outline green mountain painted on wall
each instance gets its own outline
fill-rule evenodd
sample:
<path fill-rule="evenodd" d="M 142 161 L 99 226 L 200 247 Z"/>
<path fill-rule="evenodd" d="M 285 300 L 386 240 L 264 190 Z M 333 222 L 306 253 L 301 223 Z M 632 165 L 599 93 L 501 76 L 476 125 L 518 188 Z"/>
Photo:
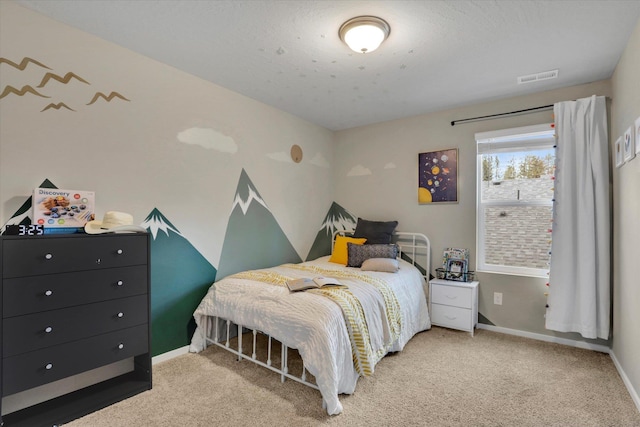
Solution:
<path fill-rule="evenodd" d="M 210 286 L 215 280 L 217 271 L 157 208 L 154 208 L 141 225 L 151 233 L 151 303 L 152 355 L 161 354 L 189 344 L 195 328 L 193 313 Z"/>
<path fill-rule="evenodd" d="M 26 200 L 21 206 L 3 226 L 1 231 L 4 232 L 6 225 L 28 225 L 32 223 L 31 215 L 32 213 L 32 197 L 34 196 L 29 196 Z M 55 189 L 59 187 L 57 187 L 47 179 L 45 179 L 40 186 L 35 188 L 50 188 Z"/>
<path fill-rule="evenodd" d="M 300 263 L 301 259 L 246 173 L 243 169 L 240 176 L 227 227 L 218 269 L 218 277 L 222 278 L 240 271 L 271 267 L 285 263 Z"/>
<path fill-rule="evenodd" d="M 355 229 L 357 218 L 337 203 L 333 202 L 323 222 L 306 259 L 308 261 L 316 259 L 322 256 L 331 255 L 332 236 L 334 232 L 339 230 L 342 231 L 346 230 L 351 231 Z"/>

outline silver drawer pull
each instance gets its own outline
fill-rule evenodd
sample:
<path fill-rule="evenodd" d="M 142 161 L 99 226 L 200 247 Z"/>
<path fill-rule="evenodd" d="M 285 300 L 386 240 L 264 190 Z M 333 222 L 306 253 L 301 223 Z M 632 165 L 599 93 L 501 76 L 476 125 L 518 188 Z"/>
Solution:
<path fill-rule="evenodd" d="M 50 290 L 46 290 L 44 294 L 46 296 L 50 296 L 54 293 Z"/>
<path fill-rule="evenodd" d="M 122 318 L 124 315 L 124 313 L 123 312 L 119 312 L 117 315 L 118 318 Z"/>
<path fill-rule="evenodd" d="M 45 259 L 48 260 L 52 259 L 53 257 L 54 256 L 50 253 L 48 253 L 45 255 Z"/>
<path fill-rule="evenodd" d="M 117 283 L 117 286 L 121 286 L 123 285 L 123 281 L 121 280 L 120 279 Z"/>
<path fill-rule="evenodd" d="M 46 370 L 51 370 L 53 368 L 53 364 L 52 363 L 48 363 L 45 367 Z"/>
<path fill-rule="evenodd" d="M 446 318 L 450 320 L 454 320 L 457 319 L 457 316 L 449 316 L 445 315 Z"/>
<path fill-rule="evenodd" d="M 449 299 L 457 299 L 457 296 L 453 295 L 455 296 L 448 295 L 444 295 Z"/>
<path fill-rule="evenodd" d="M 123 250 L 122 249 L 118 249 L 117 252 L 118 255 L 123 254 Z"/>
<path fill-rule="evenodd" d="M 124 344 L 122 343 L 121 343 L 118 345 L 118 349 L 122 350 L 124 348 Z"/>
<path fill-rule="evenodd" d="M 47 327 L 46 327 L 44 331 L 46 332 L 44 333 L 48 333 L 52 332 L 53 328 L 49 326 Z"/>

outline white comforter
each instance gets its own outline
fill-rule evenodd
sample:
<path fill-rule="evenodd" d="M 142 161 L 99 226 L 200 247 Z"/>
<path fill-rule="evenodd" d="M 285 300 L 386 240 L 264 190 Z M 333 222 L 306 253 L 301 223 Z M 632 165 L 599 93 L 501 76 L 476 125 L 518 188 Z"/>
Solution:
<path fill-rule="evenodd" d="M 251 329 L 257 329 L 272 336 L 286 345 L 299 351 L 309 372 L 314 375 L 330 416 L 343 411 L 337 395 L 343 393 L 350 394 L 354 392 L 358 376 L 353 363 L 348 331 L 341 308 L 329 298 L 304 292 L 290 293 L 286 287 L 265 284 L 250 280 L 228 277 L 214 283 L 193 314 L 198 328 L 193 336 L 190 351 L 197 352 L 204 350 L 201 327 L 203 316 L 218 316 Z M 400 351 L 414 334 L 431 327 L 426 303 L 424 278 L 417 269 L 401 259 L 398 273 L 366 272 L 378 278 L 386 280 L 396 294 L 402 313 L 402 330 L 398 339 L 391 343 L 388 323 L 385 314 L 384 300 L 373 286 L 351 279 L 339 278 L 360 301 L 364 310 L 373 350 L 386 347 L 391 351 Z M 360 271 L 328 262 L 328 256 L 301 265 L 315 265 L 323 269 Z M 281 274 L 290 277 L 309 277 L 311 273 L 288 267 L 284 265 L 272 269 Z"/>

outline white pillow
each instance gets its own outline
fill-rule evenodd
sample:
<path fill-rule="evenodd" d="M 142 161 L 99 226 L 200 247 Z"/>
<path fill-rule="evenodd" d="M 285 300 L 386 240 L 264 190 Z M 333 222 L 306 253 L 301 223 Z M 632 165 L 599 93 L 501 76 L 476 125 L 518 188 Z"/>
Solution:
<path fill-rule="evenodd" d="M 395 273 L 399 270 L 399 263 L 397 259 L 389 258 L 371 258 L 366 260 L 362 263 L 361 270 L 364 271 L 375 271 Z"/>

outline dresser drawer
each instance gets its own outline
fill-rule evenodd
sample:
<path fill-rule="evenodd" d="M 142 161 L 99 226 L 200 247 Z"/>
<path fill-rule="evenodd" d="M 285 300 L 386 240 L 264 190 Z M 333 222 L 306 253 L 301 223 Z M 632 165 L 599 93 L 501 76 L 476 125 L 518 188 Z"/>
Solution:
<path fill-rule="evenodd" d="M 4 239 L 2 248 L 3 258 L 2 272 L 3 278 L 8 278 L 88 270 L 146 264 L 147 260 L 147 234 L 133 234 L 124 236 L 120 235 L 49 237 L 49 236 L 14 239 Z"/>
<path fill-rule="evenodd" d="M 12 394 L 57 380 L 124 359 L 148 352 L 148 324 L 138 326 L 101 335 L 20 355 L 3 359 L 3 397 Z"/>
<path fill-rule="evenodd" d="M 148 319 L 148 309 L 147 294 L 132 297 L 44 312 L 9 318 L 3 321 L 3 357 L 8 357 L 43 348 L 93 336 L 146 323 Z"/>
<path fill-rule="evenodd" d="M 464 330 L 468 330 L 471 328 L 472 316 L 472 310 L 458 307 L 435 304 L 432 304 L 431 309 L 432 323 L 441 326 Z"/>
<path fill-rule="evenodd" d="M 469 288 L 460 287 L 436 284 L 432 284 L 431 293 L 431 304 L 441 304 L 470 309 L 472 307 L 473 293 L 473 289 Z"/>
<path fill-rule="evenodd" d="M 2 292 L 3 308 L 3 317 L 10 317 L 26 314 L 112 299 L 120 298 L 147 293 L 148 279 L 147 265 L 140 266 L 126 267 L 75 273 L 64 273 L 45 276 L 31 276 L 4 280 Z"/>

